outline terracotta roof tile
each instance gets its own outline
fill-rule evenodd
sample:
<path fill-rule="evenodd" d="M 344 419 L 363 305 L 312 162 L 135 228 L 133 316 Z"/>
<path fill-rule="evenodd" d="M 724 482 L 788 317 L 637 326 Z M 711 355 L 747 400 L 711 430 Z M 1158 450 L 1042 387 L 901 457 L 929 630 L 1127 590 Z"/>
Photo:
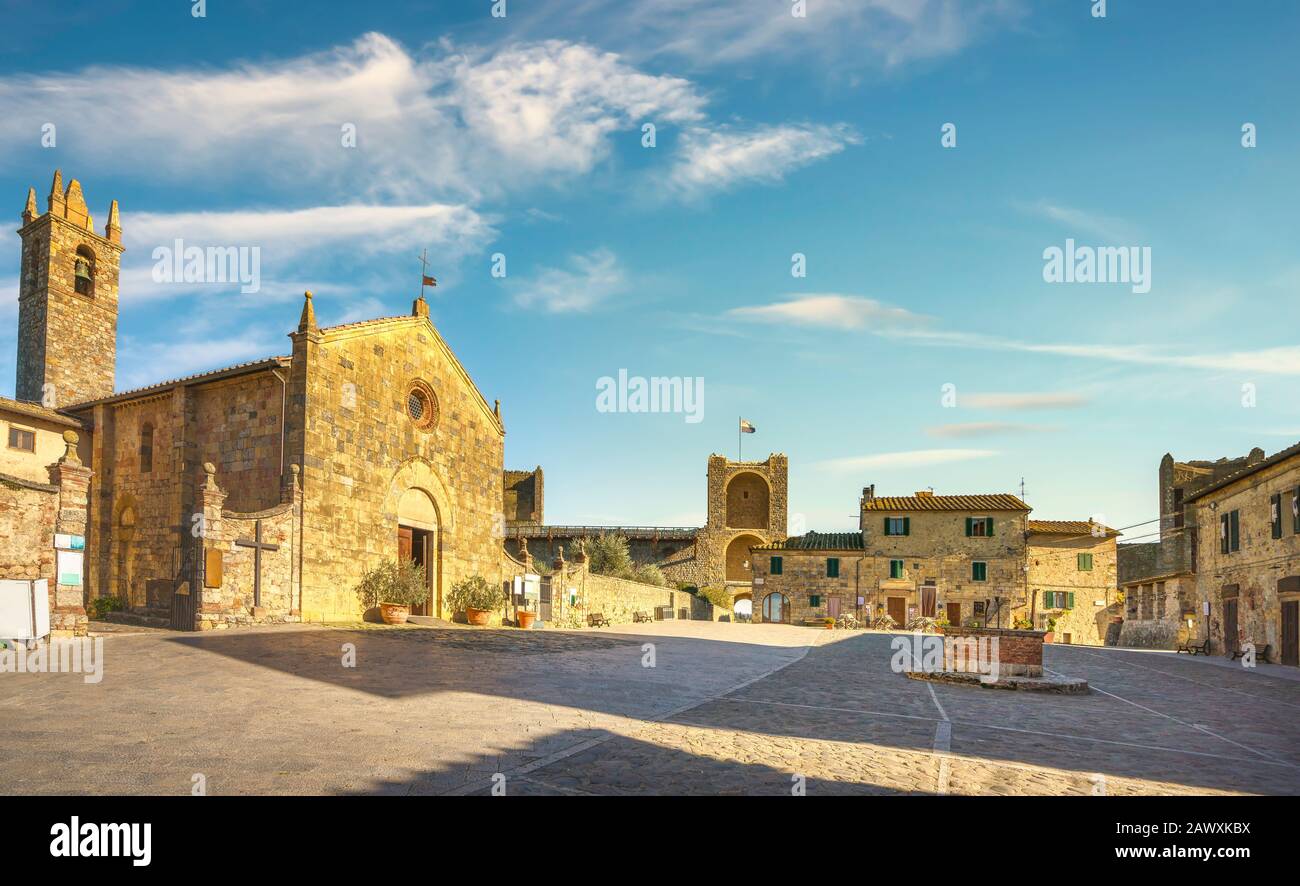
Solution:
<path fill-rule="evenodd" d="M 976 494 L 943 496 L 935 495 L 897 497 L 893 496 L 878 497 L 864 503 L 864 510 L 901 512 L 910 511 L 1030 511 L 1030 507 L 1016 496 L 1009 494 Z"/>
<path fill-rule="evenodd" d="M 1106 526 L 1087 521 L 1028 520 L 1028 531 L 1032 533 L 1045 534 L 1076 535 L 1092 535 L 1095 526 L 1100 526 L 1106 535 L 1110 536 L 1122 534 L 1116 530 Z"/>
<path fill-rule="evenodd" d="M 751 550 L 799 550 L 822 551 L 845 551 L 864 550 L 864 540 L 861 532 L 839 532 L 831 533 L 809 532 L 804 535 L 762 545 L 751 546 Z"/>
<path fill-rule="evenodd" d="M 60 424 L 72 428 L 84 428 L 84 423 L 75 417 L 64 414 L 56 410 L 45 407 L 39 404 L 26 401 L 21 401 L 5 397 L 0 397 L 0 411 L 5 411 L 37 419 L 41 419 Z"/>

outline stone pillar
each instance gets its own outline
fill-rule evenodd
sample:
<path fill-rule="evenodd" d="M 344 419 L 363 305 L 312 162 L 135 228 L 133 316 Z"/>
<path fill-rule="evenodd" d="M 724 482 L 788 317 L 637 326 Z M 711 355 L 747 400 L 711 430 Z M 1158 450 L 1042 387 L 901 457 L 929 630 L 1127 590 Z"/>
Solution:
<path fill-rule="evenodd" d="M 81 463 L 77 454 L 78 435 L 70 430 L 63 433 L 67 451 L 51 469 L 51 483 L 59 487 L 59 499 L 55 533 L 86 537 L 88 526 L 88 503 L 92 471 Z M 86 585 L 88 573 L 87 562 L 90 558 L 90 548 L 88 544 L 83 551 L 82 586 L 58 584 L 57 565 L 54 580 L 49 587 L 52 634 L 86 635 L 88 628 L 88 619 L 84 604 L 90 589 Z"/>
<path fill-rule="evenodd" d="M 196 485 L 194 492 L 194 505 L 196 513 L 202 516 L 198 535 L 192 543 L 196 546 L 195 554 L 206 564 L 207 550 L 224 550 L 225 543 L 222 513 L 226 495 L 218 486 L 215 479 L 216 468 L 211 462 L 202 464 L 203 475 Z M 226 610 L 221 600 L 223 589 L 213 589 L 211 593 L 204 587 L 190 587 L 190 594 L 197 595 L 196 622 L 195 629 L 210 629 Z M 206 565 L 203 573 L 206 577 Z"/>

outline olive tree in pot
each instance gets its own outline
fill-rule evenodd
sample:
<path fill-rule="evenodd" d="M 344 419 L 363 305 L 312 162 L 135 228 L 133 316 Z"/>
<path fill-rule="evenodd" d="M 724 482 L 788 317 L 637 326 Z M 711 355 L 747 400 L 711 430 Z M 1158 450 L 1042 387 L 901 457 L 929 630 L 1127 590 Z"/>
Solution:
<path fill-rule="evenodd" d="M 468 624 L 486 626 L 492 611 L 503 606 L 507 599 L 504 588 L 499 585 L 495 585 L 479 575 L 474 575 L 452 585 L 447 601 L 453 611 L 465 611 Z"/>
<path fill-rule="evenodd" d="M 357 593 L 367 613 L 377 608 L 383 621 L 389 624 L 403 624 L 408 620 L 411 606 L 425 602 L 429 595 L 428 583 L 423 567 L 411 561 L 388 560 L 377 567 L 365 573 L 357 587 Z"/>

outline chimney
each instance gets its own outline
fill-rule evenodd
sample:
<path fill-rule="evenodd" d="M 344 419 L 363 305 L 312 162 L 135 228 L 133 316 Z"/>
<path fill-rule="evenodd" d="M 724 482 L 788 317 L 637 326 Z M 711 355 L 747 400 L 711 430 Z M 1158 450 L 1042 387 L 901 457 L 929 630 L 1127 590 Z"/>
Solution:
<path fill-rule="evenodd" d="M 933 488 L 928 488 L 930 489 L 917 491 L 915 494 L 915 498 L 934 498 L 934 493 Z"/>

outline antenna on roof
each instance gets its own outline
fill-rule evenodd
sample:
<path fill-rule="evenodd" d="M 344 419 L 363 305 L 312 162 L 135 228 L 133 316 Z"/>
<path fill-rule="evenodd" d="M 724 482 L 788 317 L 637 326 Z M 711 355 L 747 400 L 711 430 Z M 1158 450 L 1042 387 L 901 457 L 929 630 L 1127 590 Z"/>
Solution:
<path fill-rule="evenodd" d="M 1020 480 L 1020 498 L 1023 502 L 1025 498 L 1025 483 L 1023 475 Z"/>

